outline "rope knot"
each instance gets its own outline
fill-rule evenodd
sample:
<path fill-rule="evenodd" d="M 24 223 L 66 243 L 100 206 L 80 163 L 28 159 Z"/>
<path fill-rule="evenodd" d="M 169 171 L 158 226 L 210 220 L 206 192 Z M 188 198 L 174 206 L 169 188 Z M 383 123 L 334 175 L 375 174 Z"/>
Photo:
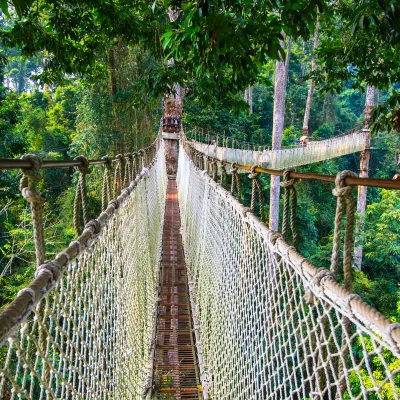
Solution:
<path fill-rule="evenodd" d="M 254 179 L 258 178 L 259 174 L 260 173 L 256 172 L 256 168 L 259 168 L 259 165 L 256 164 L 252 166 L 251 169 L 249 176 L 250 179 Z"/>
<path fill-rule="evenodd" d="M 75 167 L 76 171 L 77 171 L 84 175 L 91 173 L 91 171 L 89 167 L 89 163 L 88 159 L 84 156 L 81 155 L 75 158 L 76 161 L 80 161 L 81 165 Z"/>
<path fill-rule="evenodd" d="M 283 237 L 281 233 L 274 231 L 270 231 L 268 237 L 269 240 L 272 245 L 275 246 L 278 239 L 283 239 Z"/>
<path fill-rule="evenodd" d="M 52 276 L 51 280 L 50 287 L 54 287 L 55 283 L 58 281 L 61 276 L 62 271 L 60 263 L 54 260 L 55 261 L 50 261 L 43 264 L 38 267 L 35 274 L 36 278 L 42 271 L 46 271 L 49 272 Z M 46 293 L 48 290 L 47 288 Z"/>
<path fill-rule="evenodd" d="M 293 186 L 296 182 L 297 180 L 293 178 L 291 180 L 290 176 L 291 172 L 292 172 L 296 171 L 292 168 L 288 168 L 283 171 L 283 180 L 281 183 L 281 187 L 288 187 Z"/>
<path fill-rule="evenodd" d="M 93 228 L 94 231 L 93 234 L 96 235 L 100 233 L 102 227 L 102 223 L 98 220 L 96 219 L 92 219 L 94 220 L 90 220 L 85 226 L 85 229 Z"/>
<path fill-rule="evenodd" d="M 125 156 L 125 157 L 128 161 L 132 161 L 134 157 L 135 156 L 131 153 L 127 153 Z"/>
<path fill-rule="evenodd" d="M 335 183 L 335 187 L 332 192 L 334 196 L 339 197 L 347 196 L 347 195 L 351 194 L 352 190 L 353 190 L 353 186 L 346 185 L 345 181 L 347 177 L 355 177 L 357 176 L 354 172 L 347 170 L 339 172 L 336 176 Z"/>
<path fill-rule="evenodd" d="M 319 290 L 322 286 L 323 281 L 327 280 L 328 279 L 335 279 L 334 276 L 335 276 L 333 272 L 324 268 L 321 268 L 312 279 L 312 286 L 315 288 L 319 288 Z"/>
<path fill-rule="evenodd" d="M 347 296 L 346 303 L 347 309 L 349 313 L 351 318 L 355 319 L 356 318 L 353 312 L 351 302 L 356 299 L 361 299 L 361 297 L 357 294 L 353 293 Z"/>
<path fill-rule="evenodd" d="M 41 160 L 37 155 L 33 154 L 24 154 L 21 158 L 22 160 L 26 160 L 30 162 L 31 163 L 31 167 L 30 169 L 22 168 L 22 172 L 24 176 L 28 177 L 31 181 L 36 182 L 42 181 L 42 177 L 40 173 L 40 170 L 42 166 L 42 162 Z"/>
<path fill-rule="evenodd" d="M 238 168 L 236 163 L 232 163 L 231 168 L 231 172 L 232 174 L 236 174 L 238 172 Z"/>
<path fill-rule="evenodd" d="M 112 157 L 111 157 L 107 155 L 106 155 L 102 157 L 102 160 L 106 161 L 105 162 L 105 166 L 110 169 L 112 166 Z"/>
<path fill-rule="evenodd" d="M 117 162 L 121 163 L 121 165 L 124 161 L 124 156 L 122 154 L 118 154 L 117 156 L 116 154 L 116 158 Z"/>
<path fill-rule="evenodd" d="M 353 242 L 355 219 L 356 204 L 353 194 L 353 186 L 347 185 L 345 181 L 347 177 L 355 177 L 356 173 L 346 170 L 338 173 L 335 180 L 335 187 L 332 192 L 337 198 L 334 233 L 333 236 L 333 246 L 331 260 L 331 270 L 335 275 L 338 273 L 340 252 L 341 231 L 343 214 L 345 213 L 347 222 L 346 225 L 343 250 L 343 262 L 344 284 L 346 288 L 351 291 L 352 289 L 352 272 Z"/>
<path fill-rule="evenodd" d="M 114 199 L 109 202 L 109 206 L 113 206 L 115 208 L 113 209 L 118 209 L 119 207 L 119 202 L 115 199 Z"/>
<path fill-rule="evenodd" d="M 45 256 L 45 245 L 44 228 L 43 215 L 44 203 L 45 201 L 36 187 L 34 183 L 43 180 L 40 171 L 42 163 L 38 156 L 33 154 L 27 154 L 22 156 L 22 159 L 27 160 L 31 163 L 31 169 L 22 169 L 23 176 L 20 181 L 20 188 L 22 196 L 30 203 L 31 213 L 33 228 L 33 236 L 35 248 L 37 266 L 43 263 Z"/>

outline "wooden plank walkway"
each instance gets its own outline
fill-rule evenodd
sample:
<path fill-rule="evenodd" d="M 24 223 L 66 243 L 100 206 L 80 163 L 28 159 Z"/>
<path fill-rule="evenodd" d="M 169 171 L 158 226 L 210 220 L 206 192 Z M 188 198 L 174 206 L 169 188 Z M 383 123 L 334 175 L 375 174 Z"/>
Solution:
<path fill-rule="evenodd" d="M 154 369 L 155 385 L 155 399 L 175 400 L 197 400 L 202 398 L 199 383 L 199 379 L 192 327 L 192 323 L 185 260 L 180 231 L 180 216 L 176 180 L 171 178 L 168 182 L 162 249 L 162 262 L 160 276 L 160 301 L 158 309 L 156 344 Z"/>

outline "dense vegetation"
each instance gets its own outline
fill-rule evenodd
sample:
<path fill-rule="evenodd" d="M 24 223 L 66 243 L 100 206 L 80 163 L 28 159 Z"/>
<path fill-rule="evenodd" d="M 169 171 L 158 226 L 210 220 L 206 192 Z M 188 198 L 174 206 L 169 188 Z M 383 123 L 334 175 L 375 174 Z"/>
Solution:
<path fill-rule="evenodd" d="M 93 158 L 136 150 L 149 143 L 157 132 L 163 95 L 172 91 L 172 82 L 179 82 L 186 87 L 184 124 L 188 130 L 197 127 L 213 135 L 268 147 L 272 142 L 275 60 L 283 55 L 284 34 L 293 39 L 286 99 L 283 145 L 292 144 L 300 137 L 310 77 L 316 82 L 309 129 L 312 137 L 329 137 L 362 125 L 366 83 L 377 87 L 372 157 L 370 176 L 390 178 L 396 173 L 396 158 L 400 150 L 398 127 L 399 102 L 398 87 L 399 6 L 395 2 L 351 1 L 329 4 L 322 1 L 264 2 L 235 2 L 157 3 L 116 1 L 112 2 L 66 0 L 61 2 L 13 2 L 14 8 L 6 2 L 0 2 L 4 14 L 1 19 L 0 112 L 0 157 L 16 158 L 25 153 L 35 153 L 46 159 L 72 158 L 80 154 Z M 368 204 L 362 241 L 365 248 L 363 270 L 357 273 L 355 290 L 391 318 L 400 319 L 400 193 L 374 189 L 368 191 Z M 30 215 L 18 189 L 19 171 L 2 171 L 0 183 L 1 304 L 6 304 L 34 273 Z M 300 182 L 298 224 L 301 236 L 300 251 L 319 266 L 328 266 L 331 248 L 335 200 L 330 194 L 331 186 L 313 182 Z M 73 189 L 77 180 L 71 169 L 45 170 L 39 189 L 46 199 L 46 235 L 50 257 L 73 239 L 72 218 Z M 344 169 L 358 170 L 360 155 L 356 154 L 300 168 L 329 175 Z M 99 212 L 101 168 L 94 168 L 88 182 L 92 216 Z M 311 74 L 313 52 L 312 37 L 318 14 L 321 24 L 317 70 Z M 242 94 L 249 85 L 254 85 L 253 113 L 249 113 Z M 167 11 L 170 6 L 182 9 L 175 22 L 169 22 Z M 249 202 L 250 184 L 244 179 L 245 202 Z M 268 201 L 269 179 L 263 178 L 265 193 Z M 173 65 L 167 62 L 172 55 L 175 61 Z"/>

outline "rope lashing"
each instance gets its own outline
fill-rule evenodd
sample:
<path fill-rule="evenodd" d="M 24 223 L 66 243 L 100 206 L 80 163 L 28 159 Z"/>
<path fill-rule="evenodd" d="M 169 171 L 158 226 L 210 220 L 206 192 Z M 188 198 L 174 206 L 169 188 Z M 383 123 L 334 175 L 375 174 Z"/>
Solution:
<path fill-rule="evenodd" d="M 340 252 L 340 246 L 343 212 L 346 211 L 346 226 L 344 242 L 343 262 L 344 284 L 347 290 L 352 290 L 352 261 L 353 241 L 355 221 L 355 216 L 356 206 L 353 191 L 354 186 L 349 186 L 345 184 L 345 179 L 348 177 L 354 177 L 358 176 L 354 172 L 345 170 L 337 174 L 335 182 L 335 187 L 332 192 L 337 198 L 337 203 L 335 219 L 335 223 L 333 241 L 333 246 L 331 262 L 331 270 L 337 277 Z"/>
<path fill-rule="evenodd" d="M 226 163 L 227 165 L 226 161 L 222 160 L 220 163 L 221 173 L 220 180 L 220 184 L 222 187 L 226 184 L 227 178 Z"/>
<path fill-rule="evenodd" d="M 110 181 L 112 172 L 112 158 L 108 156 L 105 156 L 101 158 L 106 162 L 104 170 L 103 178 L 102 191 L 102 210 L 104 211 L 107 207 L 112 198 L 111 183 Z"/>
<path fill-rule="evenodd" d="M 122 154 L 118 154 L 116 157 L 117 162 L 116 163 L 115 171 L 114 176 L 114 198 L 118 197 L 121 193 L 124 178 L 123 174 L 124 170 L 124 158 Z"/>
<path fill-rule="evenodd" d="M 80 222 L 80 212 L 82 207 L 83 226 L 87 224 L 89 220 L 88 209 L 88 203 L 86 183 L 86 175 L 90 173 L 89 163 L 86 157 L 82 156 L 79 156 L 74 159 L 81 162 L 81 165 L 74 168 L 79 172 L 79 177 L 78 182 L 76 187 L 76 191 L 74 203 L 73 217 L 73 221 L 75 232 L 79 235 L 81 234 L 82 230 Z"/>
<path fill-rule="evenodd" d="M 287 241 L 289 226 L 289 207 L 290 209 L 290 228 L 292 236 L 292 241 L 295 246 L 298 242 L 299 236 L 296 227 L 297 200 L 297 194 L 295 186 L 296 179 L 290 179 L 290 173 L 295 170 L 292 168 L 287 168 L 283 173 L 283 181 L 280 186 L 285 188 L 284 195 L 284 206 L 283 213 L 282 230 L 282 234 Z"/>
<path fill-rule="evenodd" d="M 231 167 L 232 178 L 231 187 L 231 193 L 233 196 L 236 188 L 236 191 L 239 202 L 241 202 L 242 198 L 240 182 L 237 165 L 236 163 L 233 163 Z"/>
<path fill-rule="evenodd" d="M 337 174 L 335 182 L 335 187 L 332 192 L 337 198 L 337 205 L 336 210 L 331 263 L 331 271 L 337 277 L 340 252 L 340 246 L 342 222 L 344 210 L 346 213 L 346 226 L 344 242 L 343 259 L 343 264 L 344 284 L 345 288 L 351 291 L 353 285 L 352 270 L 353 241 L 355 222 L 355 217 L 356 205 L 353 193 L 354 187 L 346 185 L 345 180 L 348 177 L 356 177 L 357 175 L 351 171 L 345 170 Z M 339 381 L 338 390 L 341 396 L 345 392 L 346 388 L 345 373 L 345 365 L 349 349 L 346 339 L 350 334 L 350 321 L 346 316 L 342 316 L 342 332 L 343 337 L 341 351 L 343 355 L 343 359 L 339 361 L 338 369 Z"/>
<path fill-rule="evenodd" d="M 31 161 L 32 169 L 22 169 L 23 176 L 20 181 L 20 190 L 23 197 L 27 200 L 30 205 L 33 229 L 33 237 L 35 249 L 37 266 L 39 266 L 45 262 L 45 241 L 44 234 L 43 215 L 44 203 L 45 201 L 36 187 L 35 182 L 39 182 L 43 179 L 40 173 L 41 163 L 39 157 L 33 154 L 26 154 L 21 157 L 22 159 Z"/>
<path fill-rule="evenodd" d="M 206 156 L 206 166 L 205 170 L 206 169 L 208 174 L 211 175 L 212 175 L 212 166 L 213 160 L 211 156 Z"/>
<path fill-rule="evenodd" d="M 139 150 L 138 154 L 139 158 L 139 169 L 138 173 L 142 172 L 141 171 L 145 166 L 145 162 L 144 160 L 145 154 L 144 150 Z"/>
<path fill-rule="evenodd" d="M 217 180 L 218 170 L 217 159 L 213 158 L 212 161 L 211 169 L 212 177 L 215 181 Z"/>
<path fill-rule="evenodd" d="M 252 181 L 251 209 L 253 213 L 255 211 L 256 201 L 256 197 L 258 197 L 259 206 L 260 212 L 260 217 L 261 221 L 265 222 L 264 203 L 262 188 L 259 176 L 259 173 L 256 172 L 256 168 L 260 167 L 257 165 L 253 165 L 251 169 L 251 174 L 250 172 L 249 177 Z"/>
<path fill-rule="evenodd" d="M 127 153 L 125 156 L 125 165 L 124 180 L 123 187 L 126 188 L 133 179 L 132 176 L 132 172 L 133 154 L 131 153 Z"/>

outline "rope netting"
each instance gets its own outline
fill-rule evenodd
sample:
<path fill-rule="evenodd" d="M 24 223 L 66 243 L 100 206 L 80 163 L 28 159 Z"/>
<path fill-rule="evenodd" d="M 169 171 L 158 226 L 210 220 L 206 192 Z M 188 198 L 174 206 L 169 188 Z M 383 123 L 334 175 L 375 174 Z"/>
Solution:
<path fill-rule="evenodd" d="M 348 134 L 318 141 L 309 141 L 306 146 L 299 146 L 294 148 L 278 150 L 266 150 L 262 151 L 244 150 L 217 146 L 214 144 L 206 144 L 195 141 L 191 141 L 192 146 L 201 152 L 208 156 L 233 163 L 251 166 L 257 164 L 265 168 L 280 169 L 304 165 L 329 159 L 361 151 L 365 148 L 367 141 L 367 133 L 364 131 L 356 131 Z"/>
<path fill-rule="evenodd" d="M 273 232 L 204 171 L 199 170 L 181 146 L 179 160 L 178 179 L 182 224 L 182 232 L 187 262 L 195 332 L 199 354 L 201 376 L 204 392 L 204 398 L 246 400 L 277 399 L 400 399 L 400 325 L 392 323 L 360 298 L 337 282 L 333 272 L 322 268 L 318 269 L 285 242 L 281 234 Z"/>
<path fill-rule="evenodd" d="M 0 315 L 0 338 L 9 348 L 2 347 L 0 377 L 0 399 L 141 399 L 151 384 L 152 350 L 155 328 L 155 323 L 160 251 L 167 178 L 165 166 L 164 148 L 161 143 L 153 160 L 135 176 L 117 198 L 110 201 L 98 218 L 87 223 L 80 237 L 51 262 L 46 262 L 39 267 L 35 278 Z M 145 153 L 150 161 L 155 149 L 155 144 Z"/>

